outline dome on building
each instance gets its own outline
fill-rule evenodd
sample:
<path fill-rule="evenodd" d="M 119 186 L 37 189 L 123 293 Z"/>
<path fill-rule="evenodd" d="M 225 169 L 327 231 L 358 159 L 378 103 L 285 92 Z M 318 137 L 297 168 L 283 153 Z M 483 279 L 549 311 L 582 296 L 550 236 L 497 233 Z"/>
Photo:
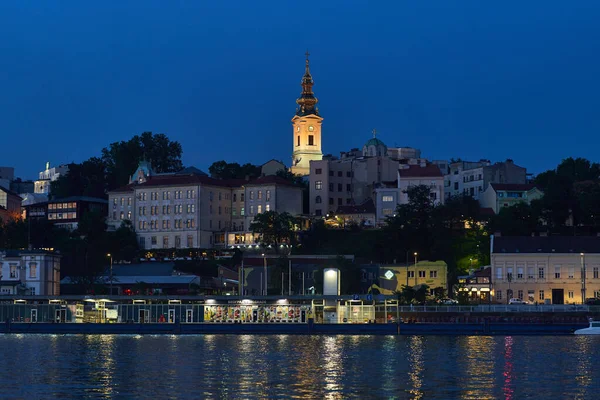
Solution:
<path fill-rule="evenodd" d="M 363 147 L 363 156 L 383 156 L 387 155 L 387 146 L 380 139 L 376 138 L 376 132 L 374 129 L 373 133 L 373 137 L 367 141 Z"/>

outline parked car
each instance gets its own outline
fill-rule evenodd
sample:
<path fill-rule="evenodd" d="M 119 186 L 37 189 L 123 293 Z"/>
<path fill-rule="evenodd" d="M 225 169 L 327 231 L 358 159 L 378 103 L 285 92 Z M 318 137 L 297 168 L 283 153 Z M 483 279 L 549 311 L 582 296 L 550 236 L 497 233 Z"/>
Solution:
<path fill-rule="evenodd" d="M 586 305 L 592 305 L 597 306 L 595 305 L 600 305 L 600 299 L 598 298 L 587 298 L 585 302 Z"/>
<path fill-rule="evenodd" d="M 458 301 L 454 299 L 446 298 L 447 299 L 442 299 L 438 300 L 438 304 L 449 305 L 457 305 L 458 303 Z"/>
<path fill-rule="evenodd" d="M 511 305 L 529 304 L 529 302 L 518 298 L 511 298 L 508 304 Z"/>

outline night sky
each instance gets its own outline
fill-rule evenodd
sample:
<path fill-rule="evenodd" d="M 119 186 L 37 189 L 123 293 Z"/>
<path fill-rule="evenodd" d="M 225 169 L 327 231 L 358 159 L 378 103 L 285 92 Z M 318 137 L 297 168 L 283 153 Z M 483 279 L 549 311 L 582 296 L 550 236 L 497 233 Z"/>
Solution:
<path fill-rule="evenodd" d="M 101 147 L 146 131 L 165 134 L 184 145 L 183 163 L 205 169 L 215 160 L 261 163 L 273 158 L 291 162 L 293 117 L 304 67 L 304 53 L 308 48 L 323 124 L 323 152 L 335 154 L 364 144 L 374 127 L 386 144 L 421 148 L 423 157 L 503 160 L 508 158 L 536 173 L 556 166 L 563 157 L 582 156 L 599 162 L 600 102 L 600 1 L 552 1 L 502 2 L 502 7 L 487 1 L 292 2 L 284 1 L 127 1 L 91 2 L 78 0 L 57 2 L 5 1 L 0 6 L 0 121 L 2 129 L 0 165 L 16 167 L 16 176 L 33 179 L 48 160 L 53 164 L 78 162 L 100 153 Z"/>

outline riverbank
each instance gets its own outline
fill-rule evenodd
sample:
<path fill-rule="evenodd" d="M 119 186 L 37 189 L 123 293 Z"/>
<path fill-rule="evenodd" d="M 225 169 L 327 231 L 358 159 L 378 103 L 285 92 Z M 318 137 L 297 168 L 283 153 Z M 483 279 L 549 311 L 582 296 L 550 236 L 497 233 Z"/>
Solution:
<path fill-rule="evenodd" d="M 305 335 L 505 335 L 571 335 L 575 330 L 587 327 L 586 323 L 495 323 L 491 322 L 471 323 L 418 323 L 356 324 L 316 324 L 312 323 L 300 324 L 225 324 L 203 323 L 184 324 L 178 323 L 149 323 L 145 324 L 123 323 L 23 323 L 6 322 L 0 325 L 0 333 L 5 334 L 137 334 L 146 335 L 167 334 L 174 335 L 207 334 L 282 334 Z"/>

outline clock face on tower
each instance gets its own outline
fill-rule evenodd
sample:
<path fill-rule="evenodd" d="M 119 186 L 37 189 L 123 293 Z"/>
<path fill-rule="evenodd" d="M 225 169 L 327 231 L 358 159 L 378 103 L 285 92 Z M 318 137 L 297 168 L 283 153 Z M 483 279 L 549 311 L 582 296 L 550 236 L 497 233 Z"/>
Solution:
<path fill-rule="evenodd" d="M 314 130 L 314 128 L 311 124 L 308 128 L 309 132 L 313 132 Z"/>

